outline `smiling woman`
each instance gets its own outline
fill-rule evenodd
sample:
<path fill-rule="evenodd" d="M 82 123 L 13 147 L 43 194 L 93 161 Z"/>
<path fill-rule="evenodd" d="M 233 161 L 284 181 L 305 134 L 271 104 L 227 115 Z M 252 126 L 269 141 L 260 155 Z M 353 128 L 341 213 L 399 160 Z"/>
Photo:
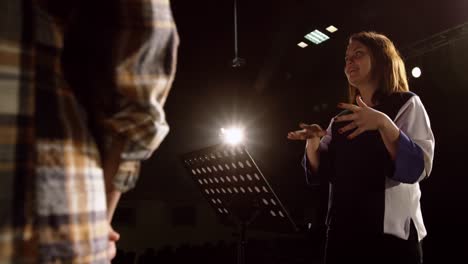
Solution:
<path fill-rule="evenodd" d="M 308 183 L 315 177 L 320 177 L 329 183 L 329 209 L 327 217 L 327 241 L 325 262 L 329 264 L 350 262 L 363 263 L 422 263 L 422 250 L 420 241 L 427 235 L 420 208 L 420 194 L 419 182 L 430 175 L 432 165 L 434 146 L 434 139 L 428 116 L 422 103 L 416 94 L 409 92 L 403 61 L 393 44 L 386 36 L 371 32 L 361 32 L 351 36 L 346 50 L 344 71 L 348 81 L 350 103 L 341 103 L 337 106 L 344 110 L 332 119 L 328 129 L 324 130 L 318 125 L 301 124 L 302 130 L 290 132 L 288 138 L 294 140 L 306 140 L 306 151 L 303 161 Z"/>
<path fill-rule="evenodd" d="M 386 36 L 374 33 L 366 32 L 362 32 L 352 35 L 350 38 L 346 53 L 345 73 L 349 84 L 349 102 L 353 103 L 357 95 L 362 94 L 365 102 L 371 106 L 379 100 L 395 92 L 408 92 L 409 88 L 404 63 L 398 51 L 392 42 Z M 370 92 L 372 92 L 372 96 L 368 96 Z M 366 95 L 361 93 L 367 93 Z"/>
<path fill-rule="evenodd" d="M 346 53 L 345 62 L 345 73 L 351 85 L 356 86 L 361 85 L 365 82 L 369 82 L 371 79 L 371 57 L 369 53 L 369 49 L 360 42 L 351 40 Z"/>

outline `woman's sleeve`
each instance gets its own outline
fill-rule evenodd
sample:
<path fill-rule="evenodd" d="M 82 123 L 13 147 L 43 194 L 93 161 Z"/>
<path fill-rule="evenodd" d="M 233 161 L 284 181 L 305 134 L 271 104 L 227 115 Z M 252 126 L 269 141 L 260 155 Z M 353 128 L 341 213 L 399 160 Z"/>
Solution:
<path fill-rule="evenodd" d="M 307 156 L 307 151 L 305 151 L 302 161 L 302 165 L 305 171 L 306 181 L 308 185 L 315 185 L 319 184 L 319 175 L 323 175 L 326 174 L 329 168 L 330 159 L 329 158 L 329 151 L 330 145 L 332 138 L 332 127 L 333 119 L 329 125 L 326 131 L 326 135 L 321 139 L 319 147 L 320 155 L 320 162 L 319 167 L 317 172 L 314 172 L 312 169 Z"/>
<path fill-rule="evenodd" d="M 404 183 L 416 183 L 429 176 L 432 169 L 432 165 L 434 153 L 435 139 L 430 125 L 430 121 L 426 111 L 419 97 L 415 95 L 404 104 L 398 113 L 395 119 L 395 124 L 400 128 L 400 133 L 396 158 L 395 163 L 395 170 L 392 179 Z"/>

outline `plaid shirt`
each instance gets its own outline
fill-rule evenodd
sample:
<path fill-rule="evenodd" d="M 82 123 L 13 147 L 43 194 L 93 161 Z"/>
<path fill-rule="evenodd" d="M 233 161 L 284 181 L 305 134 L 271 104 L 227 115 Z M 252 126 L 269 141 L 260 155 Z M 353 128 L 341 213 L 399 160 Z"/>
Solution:
<path fill-rule="evenodd" d="M 163 109 L 174 75 L 178 38 L 168 0 L 75 0 L 71 1 L 49 0 L 1 0 L 0 5 L 0 83 L 1 94 L 0 101 L 0 263 L 107 263 L 108 232 L 104 181 L 101 159 L 116 138 L 124 141 L 121 164 L 113 182 L 117 189 L 125 191 L 133 187 L 137 178 L 140 161 L 149 157 L 168 132 Z"/>

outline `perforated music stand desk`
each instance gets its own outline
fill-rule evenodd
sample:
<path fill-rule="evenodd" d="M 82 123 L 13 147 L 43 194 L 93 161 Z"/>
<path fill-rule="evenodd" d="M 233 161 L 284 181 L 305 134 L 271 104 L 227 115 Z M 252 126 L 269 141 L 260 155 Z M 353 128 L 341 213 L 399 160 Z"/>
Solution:
<path fill-rule="evenodd" d="M 248 226 L 266 231 L 285 232 L 294 232 L 298 230 L 294 222 L 247 150 L 245 146 L 241 145 L 232 146 L 227 144 L 219 144 L 182 155 L 182 160 L 186 169 L 216 213 L 221 222 L 227 225 L 237 225 L 240 230 L 240 235 L 238 257 L 238 264 L 244 263 L 245 255 L 245 234 Z"/>

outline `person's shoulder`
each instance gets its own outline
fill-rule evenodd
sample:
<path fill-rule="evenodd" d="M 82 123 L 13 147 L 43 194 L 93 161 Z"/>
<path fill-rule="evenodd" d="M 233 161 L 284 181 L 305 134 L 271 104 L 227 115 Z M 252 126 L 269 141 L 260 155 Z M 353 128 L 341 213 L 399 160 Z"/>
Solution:
<path fill-rule="evenodd" d="M 395 92 L 390 95 L 393 99 L 407 101 L 412 98 L 415 97 L 415 98 L 419 96 L 415 93 L 411 91 L 402 91 L 400 92 Z"/>
<path fill-rule="evenodd" d="M 397 108 L 399 108 L 411 102 L 411 101 L 418 100 L 419 96 L 415 93 L 410 91 L 403 91 L 401 92 L 395 92 L 389 95 L 389 96 L 388 100 L 390 104 L 396 106 L 400 106 Z"/>

